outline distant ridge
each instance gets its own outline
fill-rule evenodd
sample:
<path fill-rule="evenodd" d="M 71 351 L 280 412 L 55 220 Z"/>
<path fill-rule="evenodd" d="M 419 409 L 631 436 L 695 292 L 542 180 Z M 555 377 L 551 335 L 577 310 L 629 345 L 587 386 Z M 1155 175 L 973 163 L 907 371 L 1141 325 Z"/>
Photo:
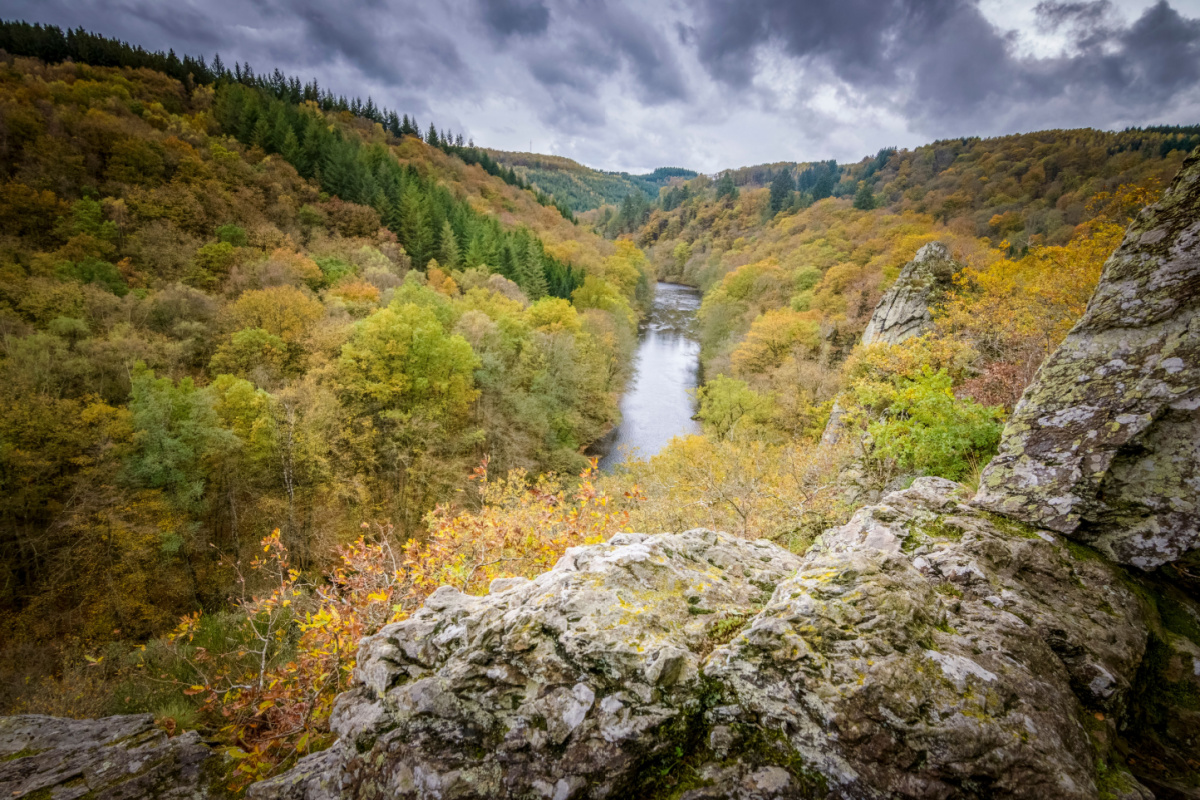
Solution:
<path fill-rule="evenodd" d="M 491 157 L 504 166 L 515 170 L 522 178 L 542 191 L 564 202 L 574 213 L 590 210 L 606 204 L 618 204 L 628 195 L 639 192 L 652 200 L 657 198 L 659 189 L 677 181 L 689 180 L 700 175 L 696 171 L 679 167 L 660 167 L 648 173 L 642 174 L 596 170 L 566 157 L 533 153 L 489 150 Z"/>

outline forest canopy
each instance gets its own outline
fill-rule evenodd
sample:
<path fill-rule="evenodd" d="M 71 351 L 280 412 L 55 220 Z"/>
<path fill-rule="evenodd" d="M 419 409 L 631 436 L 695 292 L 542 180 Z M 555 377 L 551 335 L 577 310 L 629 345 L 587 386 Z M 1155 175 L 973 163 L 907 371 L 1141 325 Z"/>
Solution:
<path fill-rule="evenodd" d="M 1049 131 L 881 150 L 856 162 L 777 162 L 704 175 L 672 166 L 642 175 L 600 172 L 560 157 L 489 150 L 416 118 L 273 71 L 147 50 L 80 30 L 0 22 L 0 707 L 73 716 L 149 711 L 165 729 L 198 728 L 225 749 L 228 785 L 234 792 L 329 744 L 333 697 L 351 684 L 358 640 L 410 614 L 441 585 L 481 594 L 495 578 L 538 575 L 573 546 L 603 541 L 620 531 L 682 531 L 704 525 L 800 550 L 873 496 L 932 474 L 972 489 L 1024 387 L 1080 316 L 1129 219 L 1154 199 L 1200 137 L 1200 127 Z M 641 322 L 659 278 L 693 285 L 704 293 L 695 325 L 704 380 L 694 393 L 701 432 L 602 476 L 585 453 L 616 425 Z M 936 241 L 963 267 L 931 308 L 928 331 L 901 343 L 860 344 L 867 321 L 907 261 Z"/>
<path fill-rule="evenodd" d="M 50 651 L 140 640 L 168 631 L 185 612 L 225 609 L 235 570 L 274 528 L 299 568 L 320 570 L 368 521 L 387 520 L 402 535 L 422 535 L 425 515 L 441 502 L 462 501 L 474 467 L 487 458 L 496 469 L 576 474 L 588 464 L 580 451 L 613 423 L 650 277 L 644 257 L 631 245 L 614 246 L 573 223 L 472 148 L 390 128 L 387 113 L 343 104 L 285 79 L 247 77 L 248 68 L 177 71 L 172 59 L 69 31 L 66 53 L 80 60 L 55 64 L 10 54 L 0 59 L 0 184 L 0 559 L 5 669 L 49 673 Z M 64 40 L 51 32 L 5 24 L 5 37 L 32 36 L 17 49 L 53 52 Z"/>

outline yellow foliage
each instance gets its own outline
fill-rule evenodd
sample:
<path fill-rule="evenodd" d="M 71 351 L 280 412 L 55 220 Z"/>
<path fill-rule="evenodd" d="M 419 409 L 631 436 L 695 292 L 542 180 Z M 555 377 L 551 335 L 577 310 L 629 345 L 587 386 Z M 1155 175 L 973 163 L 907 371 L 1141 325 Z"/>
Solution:
<path fill-rule="evenodd" d="M 278 264 L 284 265 L 296 280 L 307 282 L 320 281 L 322 274 L 319 267 L 313 259 L 305 255 L 286 248 L 278 248 L 272 252 L 270 260 Z"/>
<path fill-rule="evenodd" d="M 608 479 L 601 485 L 615 487 L 634 482 L 644 497 L 630 508 L 629 524 L 636 530 L 679 532 L 697 527 L 729 531 L 749 539 L 768 538 L 801 553 L 822 530 L 843 521 L 850 510 L 843 505 L 835 480 L 848 455 L 848 447 L 818 447 L 805 439 L 776 445 L 751 437 L 735 437 L 717 441 L 701 435 L 675 439 L 650 461 L 631 462 L 624 473 Z"/>
<path fill-rule="evenodd" d="M 533 304 L 528 310 L 527 315 L 530 322 L 535 329 L 551 332 L 564 331 L 572 333 L 579 333 L 582 329 L 581 321 L 576 310 L 569 301 L 560 298 L 546 297 Z"/>
<path fill-rule="evenodd" d="M 564 263 L 574 263 L 578 260 L 582 247 L 581 242 L 574 240 L 565 240 L 567 241 L 548 242 L 544 245 L 546 254 L 555 259 Z"/>
<path fill-rule="evenodd" d="M 603 278 L 615 286 L 627 297 L 633 297 L 640 281 L 649 275 L 649 266 L 644 253 L 630 240 L 620 240 L 615 243 L 616 253 L 604 260 L 600 273 Z"/>
<path fill-rule="evenodd" d="M 944 306 L 937 318 L 938 329 L 947 334 L 962 337 L 987 357 L 998 360 L 1040 363 L 1062 340 L 1084 311 L 1099 279 L 1104 263 L 1123 237 L 1124 225 L 1098 220 L 1065 245 L 1036 247 L 1021 259 L 1000 258 L 981 268 L 967 267 L 958 277 L 959 288 Z"/>
<path fill-rule="evenodd" d="M 378 303 L 380 294 L 378 288 L 371 284 L 358 279 L 341 282 L 331 290 L 331 294 L 350 302 Z"/>
<path fill-rule="evenodd" d="M 781 365 L 786 357 L 795 349 L 799 349 L 803 354 L 808 355 L 816 351 L 820 344 L 819 325 L 816 319 L 819 315 L 809 312 L 800 313 L 787 308 L 770 310 L 756 318 L 745 338 L 732 355 L 732 364 L 737 374 L 761 373 Z"/>
<path fill-rule="evenodd" d="M 622 320 L 631 330 L 636 324 L 636 315 L 626 298 L 619 293 L 613 285 L 602 279 L 589 275 L 585 279 L 583 284 L 572 293 L 572 303 L 578 310 L 597 309 L 610 312 L 617 319 Z"/>
<path fill-rule="evenodd" d="M 234 305 L 233 312 L 243 327 L 261 328 L 279 337 L 289 344 L 295 344 L 304 338 L 315 322 L 323 316 L 324 308 L 320 302 L 305 292 L 292 286 L 285 285 L 244 292 Z"/>

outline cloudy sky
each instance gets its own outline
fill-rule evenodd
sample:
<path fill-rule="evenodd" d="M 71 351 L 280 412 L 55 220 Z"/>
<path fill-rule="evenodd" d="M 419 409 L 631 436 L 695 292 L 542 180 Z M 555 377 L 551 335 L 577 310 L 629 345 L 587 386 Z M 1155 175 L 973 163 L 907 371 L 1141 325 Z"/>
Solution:
<path fill-rule="evenodd" d="M 0 17 L 83 27 L 153 48 L 250 62 L 256 71 L 278 68 L 347 95 L 372 96 L 376 102 L 462 133 L 490 147 L 557 153 L 601 169 L 642 171 L 669 164 L 705 171 L 779 160 L 856 159 L 889 145 L 912 146 L 940 138 L 1066 127 L 1122 128 L 1128 125 L 1200 123 L 1200 0 L 479 0 L 0 0 Z"/>

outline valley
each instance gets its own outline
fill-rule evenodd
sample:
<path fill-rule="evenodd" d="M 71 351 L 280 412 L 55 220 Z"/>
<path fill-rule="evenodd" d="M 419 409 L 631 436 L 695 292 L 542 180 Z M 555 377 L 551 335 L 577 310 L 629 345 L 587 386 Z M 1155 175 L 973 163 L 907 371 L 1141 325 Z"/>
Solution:
<path fill-rule="evenodd" d="M 1048 129 L 879 148 L 850 162 L 797 148 L 793 160 L 718 168 L 595 169 L 568 157 L 492 147 L 422 117 L 274 70 L 149 50 L 87 31 L 0 20 L 0 715 L 0 790 L 16 797 L 245 797 L 254 800 L 507 797 L 783 800 L 988 797 L 1144 800 L 1200 797 L 1200 555 L 1198 471 L 1200 124 Z"/>

